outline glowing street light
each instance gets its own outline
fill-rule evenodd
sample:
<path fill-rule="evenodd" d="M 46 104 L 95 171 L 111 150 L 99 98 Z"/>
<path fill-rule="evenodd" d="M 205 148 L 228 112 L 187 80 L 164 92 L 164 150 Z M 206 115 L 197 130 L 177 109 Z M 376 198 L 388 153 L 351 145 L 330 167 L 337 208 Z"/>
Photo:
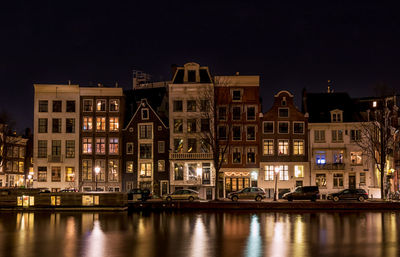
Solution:
<path fill-rule="evenodd" d="M 100 167 L 96 166 L 98 167 L 95 167 L 95 191 L 97 191 L 97 179 L 98 175 L 100 172 Z"/>
<path fill-rule="evenodd" d="M 278 175 L 280 171 L 280 168 L 277 166 L 276 165 L 274 172 L 275 170 L 275 188 L 274 197 L 274 201 L 277 201 L 277 185 Z"/>

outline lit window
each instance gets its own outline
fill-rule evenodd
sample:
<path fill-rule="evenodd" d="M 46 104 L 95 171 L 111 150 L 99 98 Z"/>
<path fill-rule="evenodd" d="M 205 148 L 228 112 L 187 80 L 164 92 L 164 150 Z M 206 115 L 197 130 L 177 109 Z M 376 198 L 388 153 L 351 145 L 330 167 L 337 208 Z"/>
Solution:
<path fill-rule="evenodd" d="M 83 154 L 91 154 L 92 152 L 92 138 L 83 138 L 82 141 L 83 146 L 82 151 Z"/>
<path fill-rule="evenodd" d="M 82 161 L 82 172 L 83 180 L 90 181 L 92 180 L 92 160 L 84 159 Z"/>
<path fill-rule="evenodd" d="M 66 167 L 65 169 L 66 181 L 69 182 L 74 182 L 75 180 L 75 168 L 73 167 Z"/>
<path fill-rule="evenodd" d="M 165 160 L 158 160 L 158 172 L 164 172 L 165 170 Z"/>
<path fill-rule="evenodd" d="M 278 154 L 281 155 L 288 155 L 289 153 L 289 140 L 278 140 Z"/>
<path fill-rule="evenodd" d="M 106 110 L 106 100 L 99 99 L 101 100 L 97 100 L 96 103 L 96 111 L 101 112 L 107 111 Z"/>
<path fill-rule="evenodd" d="M 264 165 L 265 173 L 265 180 L 270 180 L 270 181 L 274 180 L 274 166 L 272 165 L 266 165 L 265 167 Z"/>
<path fill-rule="evenodd" d="M 93 128 L 93 118 L 91 117 L 86 117 L 88 116 L 84 117 L 83 118 L 83 130 L 86 131 L 91 131 Z"/>
<path fill-rule="evenodd" d="M 105 138 L 96 138 L 96 154 L 105 154 Z"/>
<path fill-rule="evenodd" d="M 288 165 L 282 165 L 280 166 L 279 167 L 279 180 L 285 181 L 289 180 L 288 169 Z"/>
<path fill-rule="evenodd" d="M 304 153 L 304 141 L 302 140 L 294 140 L 293 143 L 293 154 L 296 155 L 303 155 Z"/>
<path fill-rule="evenodd" d="M 115 112 L 119 111 L 119 100 L 115 99 L 111 99 L 109 102 L 110 106 L 110 112 Z"/>
<path fill-rule="evenodd" d="M 362 163 L 362 152 L 351 152 L 350 154 L 351 160 L 351 164 L 354 165 L 361 165 Z"/>
<path fill-rule="evenodd" d="M 152 164 L 150 163 L 141 163 L 140 168 L 140 177 L 151 177 L 152 175 Z"/>
<path fill-rule="evenodd" d="M 294 174 L 296 178 L 303 178 L 304 176 L 304 166 L 302 165 L 295 165 L 294 168 Z"/>
<path fill-rule="evenodd" d="M 317 151 L 316 154 L 316 164 L 321 165 L 327 164 L 326 163 L 326 155 L 325 151 Z"/>
<path fill-rule="evenodd" d="M 117 117 L 110 117 L 109 120 L 109 130 L 112 131 L 118 131 L 119 129 L 119 118 Z"/>
<path fill-rule="evenodd" d="M 266 155 L 274 155 L 274 140 L 272 139 L 268 139 L 263 141 L 263 154 Z"/>
<path fill-rule="evenodd" d="M 118 182 L 119 178 L 119 161 L 117 160 L 109 160 L 108 171 L 108 181 L 113 182 Z"/>
<path fill-rule="evenodd" d="M 109 141 L 109 154 L 118 154 L 119 152 L 119 142 L 118 138 L 110 138 Z"/>
<path fill-rule="evenodd" d="M 96 120 L 96 131 L 101 132 L 105 132 L 106 124 L 106 118 L 104 117 L 97 117 Z"/>
<path fill-rule="evenodd" d="M 316 174 L 316 186 L 320 187 L 321 188 L 326 188 L 327 183 L 326 178 L 326 174 Z"/>
<path fill-rule="evenodd" d="M 133 161 L 127 161 L 126 164 L 126 173 L 133 173 Z"/>

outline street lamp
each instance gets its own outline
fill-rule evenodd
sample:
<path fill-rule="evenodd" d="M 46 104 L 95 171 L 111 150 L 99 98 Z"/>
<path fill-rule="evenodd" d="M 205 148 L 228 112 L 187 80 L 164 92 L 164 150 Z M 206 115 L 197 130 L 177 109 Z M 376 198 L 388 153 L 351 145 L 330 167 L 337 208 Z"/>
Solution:
<path fill-rule="evenodd" d="M 30 188 L 31 187 L 31 183 L 32 175 L 30 174 L 27 176 L 28 178 L 27 188 Z"/>
<path fill-rule="evenodd" d="M 274 201 L 277 201 L 277 187 L 278 173 L 280 172 L 280 168 L 277 166 L 274 171 L 275 171 L 275 188 L 274 197 Z"/>
<path fill-rule="evenodd" d="M 100 167 L 96 166 L 98 167 L 95 167 L 95 191 L 97 191 L 97 177 L 100 172 Z"/>

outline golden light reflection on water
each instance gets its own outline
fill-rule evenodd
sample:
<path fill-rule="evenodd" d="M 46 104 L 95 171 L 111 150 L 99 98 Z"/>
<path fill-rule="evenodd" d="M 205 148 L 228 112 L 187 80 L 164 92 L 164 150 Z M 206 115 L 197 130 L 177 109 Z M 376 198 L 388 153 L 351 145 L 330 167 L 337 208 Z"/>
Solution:
<path fill-rule="evenodd" d="M 192 233 L 192 237 L 190 251 L 190 256 L 197 257 L 199 257 L 208 256 L 206 255 L 208 243 L 208 238 L 206 233 L 205 228 L 201 215 L 197 215 L 194 228 Z"/>
<path fill-rule="evenodd" d="M 90 257 L 100 257 L 104 256 L 105 237 L 104 233 L 101 228 L 99 220 L 95 220 L 93 225 L 93 229 L 87 239 L 87 250 L 85 256 Z"/>

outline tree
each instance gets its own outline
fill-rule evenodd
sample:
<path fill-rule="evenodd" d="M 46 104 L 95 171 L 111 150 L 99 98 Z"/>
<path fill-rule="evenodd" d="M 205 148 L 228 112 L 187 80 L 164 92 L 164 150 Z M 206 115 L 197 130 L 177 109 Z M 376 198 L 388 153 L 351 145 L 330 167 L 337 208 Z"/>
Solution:
<path fill-rule="evenodd" d="M 385 179 L 386 169 L 388 162 L 388 157 L 392 156 L 395 142 L 394 138 L 398 130 L 396 130 L 393 122 L 397 112 L 396 108 L 395 97 L 391 96 L 386 86 L 379 85 L 376 89 L 378 97 L 372 102 L 372 108 L 367 111 L 368 115 L 365 122 L 362 122 L 360 126 L 360 136 L 354 135 L 355 139 L 360 139 L 356 141 L 357 145 L 361 148 L 364 154 L 372 160 L 379 172 L 380 183 L 381 199 L 385 199 Z"/>

